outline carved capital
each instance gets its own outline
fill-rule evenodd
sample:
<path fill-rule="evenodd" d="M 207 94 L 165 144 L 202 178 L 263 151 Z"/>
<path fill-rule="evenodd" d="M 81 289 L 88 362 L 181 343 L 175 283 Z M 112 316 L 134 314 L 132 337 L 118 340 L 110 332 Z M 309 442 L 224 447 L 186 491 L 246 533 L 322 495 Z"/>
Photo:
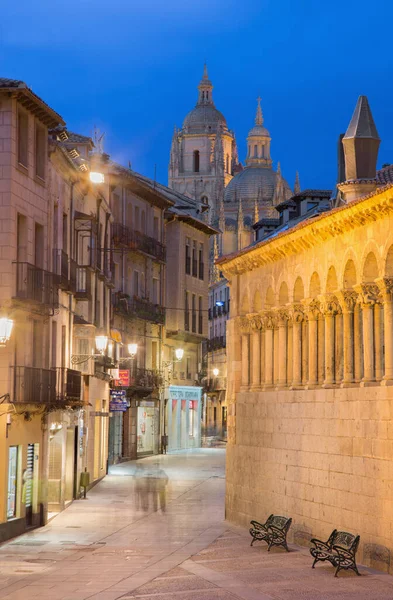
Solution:
<path fill-rule="evenodd" d="M 309 300 L 305 300 L 304 303 L 306 313 L 309 320 L 317 320 L 320 318 L 321 314 L 321 308 L 319 300 L 315 298 Z"/>
<path fill-rule="evenodd" d="M 358 293 L 358 301 L 362 308 L 369 308 L 381 301 L 380 290 L 376 283 L 364 283 L 354 288 Z"/>
<path fill-rule="evenodd" d="M 282 308 L 283 309 L 278 309 L 276 312 L 276 317 L 278 326 L 281 327 L 285 326 L 290 318 L 290 313 L 288 309 Z"/>
<path fill-rule="evenodd" d="M 246 334 L 250 332 L 250 323 L 248 318 L 246 317 L 240 317 L 239 320 L 239 324 L 240 330 L 242 334 Z"/>
<path fill-rule="evenodd" d="M 323 296 L 321 302 L 321 311 L 325 317 L 329 317 L 334 316 L 341 313 L 341 308 L 336 296 Z"/>
<path fill-rule="evenodd" d="M 260 315 L 256 313 L 257 314 L 254 314 L 248 315 L 249 325 L 252 331 L 260 330 L 262 327 L 262 319 Z"/>
<path fill-rule="evenodd" d="M 337 296 L 339 301 L 343 312 L 353 312 L 353 311 L 358 300 L 358 292 L 351 290 L 344 290 L 337 294 Z"/>
<path fill-rule="evenodd" d="M 379 289 L 381 298 L 383 302 L 393 302 L 393 277 L 385 277 L 377 280 L 376 279 L 376 283 Z"/>
<path fill-rule="evenodd" d="M 290 312 L 291 320 L 295 323 L 300 323 L 304 321 L 305 315 L 303 309 L 304 308 L 302 304 L 294 304 L 291 309 L 291 314 Z"/>
<path fill-rule="evenodd" d="M 275 315 L 271 312 L 267 312 L 262 316 L 262 320 L 264 328 L 267 329 L 273 329 L 276 325 L 276 320 Z"/>

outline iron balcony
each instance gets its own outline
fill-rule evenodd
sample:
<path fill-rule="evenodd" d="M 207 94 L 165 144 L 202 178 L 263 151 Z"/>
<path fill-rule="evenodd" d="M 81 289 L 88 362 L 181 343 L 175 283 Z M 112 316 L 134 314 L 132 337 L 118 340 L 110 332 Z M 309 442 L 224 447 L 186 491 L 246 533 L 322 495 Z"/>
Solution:
<path fill-rule="evenodd" d="M 13 403 L 38 404 L 51 404 L 56 402 L 56 369 L 45 369 L 23 366 L 14 366 L 14 386 Z"/>
<path fill-rule="evenodd" d="M 132 250 L 139 251 L 153 257 L 161 262 L 165 262 L 166 258 L 166 246 L 157 240 L 139 231 L 133 229 L 120 223 L 114 223 L 112 226 L 112 238 L 115 245 L 124 246 Z"/>
<path fill-rule="evenodd" d="M 56 274 L 50 272 L 26 262 L 15 262 L 16 268 L 16 287 L 15 298 L 21 300 L 35 303 L 46 306 L 53 309 L 58 307 L 59 303 L 59 297 L 58 280 Z"/>
<path fill-rule="evenodd" d="M 131 298 L 124 294 L 120 293 L 116 293 L 114 296 L 114 312 L 129 319 L 133 319 L 137 318 L 159 324 L 165 324 L 165 308 L 160 305 L 152 303 L 146 300 L 136 297 Z"/>

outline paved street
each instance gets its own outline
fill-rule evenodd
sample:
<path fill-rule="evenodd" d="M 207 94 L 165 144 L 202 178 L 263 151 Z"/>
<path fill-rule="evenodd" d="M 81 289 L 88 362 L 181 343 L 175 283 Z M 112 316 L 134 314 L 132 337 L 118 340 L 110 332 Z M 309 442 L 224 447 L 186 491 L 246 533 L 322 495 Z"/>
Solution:
<path fill-rule="evenodd" d="M 360 567 L 363 577 L 345 573 L 335 580 L 332 567 L 322 566 L 312 571 L 310 567 L 310 557 L 306 549 L 292 546 L 289 554 L 277 549 L 268 554 L 264 543 L 250 549 L 248 532 L 224 523 L 224 477 L 225 449 L 205 449 L 195 452 L 148 458 L 115 466 L 109 475 L 89 493 L 88 499 L 75 502 L 45 527 L 4 544 L 0 549 L 0 598 L 10 600 L 44 599 L 57 600 L 174 600 L 273 600 L 330 600 L 393 599 L 393 577 Z"/>

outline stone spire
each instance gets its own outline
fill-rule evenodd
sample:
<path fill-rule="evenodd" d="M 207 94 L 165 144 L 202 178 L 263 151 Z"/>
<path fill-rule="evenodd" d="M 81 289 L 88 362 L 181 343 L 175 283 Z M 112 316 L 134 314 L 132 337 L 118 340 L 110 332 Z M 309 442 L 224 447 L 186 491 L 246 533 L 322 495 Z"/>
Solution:
<path fill-rule="evenodd" d="M 297 170 L 296 173 L 294 188 L 294 193 L 295 195 L 300 194 L 301 190 L 300 183 L 299 174 Z"/>
<path fill-rule="evenodd" d="M 343 194 L 345 202 L 348 202 L 376 190 L 376 168 L 380 139 L 374 121 L 368 101 L 367 96 L 359 96 L 351 121 L 342 140 L 345 160 L 345 175 L 346 181 L 341 183 L 338 187 Z"/>
<path fill-rule="evenodd" d="M 208 72 L 206 62 L 204 66 L 203 76 L 198 86 L 199 93 L 197 105 L 204 105 L 208 104 L 210 105 L 214 105 L 212 94 L 213 86 L 208 76 Z"/>
<path fill-rule="evenodd" d="M 284 187 L 283 180 L 281 172 L 281 167 L 280 162 L 278 162 L 277 167 L 276 179 L 276 183 L 273 196 L 273 205 L 276 206 L 285 200 Z"/>
<path fill-rule="evenodd" d="M 219 228 L 223 234 L 225 231 L 225 219 L 224 204 L 222 196 L 220 199 L 219 206 Z"/>
<path fill-rule="evenodd" d="M 175 176 L 178 174 L 180 159 L 180 151 L 178 137 L 178 130 L 175 124 L 172 140 L 170 156 L 170 172 L 171 176 Z"/>
<path fill-rule="evenodd" d="M 214 283 L 220 280 L 220 271 L 218 266 L 216 263 L 217 258 L 218 260 L 219 254 L 218 239 L 218 235 L 214 235 L 213 248 L 213 252 L 211 268 L 210 275 L 210 283 Z"/>
<path fill-rule="evenodd" d="M 258 200 L 256 199 L 254 203 L 254 224 L 258 222 L 259 220 L 259 215 Z M 260 195 L 260 189 L 258 192 L 258 199 Z"/>
<path fill-rule="evenodd" d="M 260 95 L 257 99 L 257 108 L 255 120 L 255 125 L 263 125 L 263 117 L 261 105 L 261 98 Z"/>
<path fill-rule="evenodd" d="M 216 175 L 224 173 L 225 166 L 224 163 L 224 149 L 222 136 L 220 131 L 218 129 L 216 136 L 214 149 L 215 163 L 215 169 Z"/>

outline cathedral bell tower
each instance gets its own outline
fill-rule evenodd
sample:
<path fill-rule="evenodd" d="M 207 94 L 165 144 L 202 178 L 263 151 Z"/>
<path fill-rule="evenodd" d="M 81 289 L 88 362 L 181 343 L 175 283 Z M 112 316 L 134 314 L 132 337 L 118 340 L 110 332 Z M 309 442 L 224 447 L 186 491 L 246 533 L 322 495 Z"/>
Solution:
<path fill-rule="evenodd" d="M 196 105 L 185 118 L 181 129 L 175 128 L 171 146 L 168 183 L 169 187 L 208 205 L 210 209 L 210 219 L 219 213 L 220 202 L 224 200 L 224 189 L 232 178 L 234 168 L 237 164 L 237 151 L 234 133 L 229 130 L 224 116 L 215 106 L 213 99 L 213 85 L 209 78 L 206 64 L 205 64 L 202 78 L 198 86 L 198 97 Z"/>

